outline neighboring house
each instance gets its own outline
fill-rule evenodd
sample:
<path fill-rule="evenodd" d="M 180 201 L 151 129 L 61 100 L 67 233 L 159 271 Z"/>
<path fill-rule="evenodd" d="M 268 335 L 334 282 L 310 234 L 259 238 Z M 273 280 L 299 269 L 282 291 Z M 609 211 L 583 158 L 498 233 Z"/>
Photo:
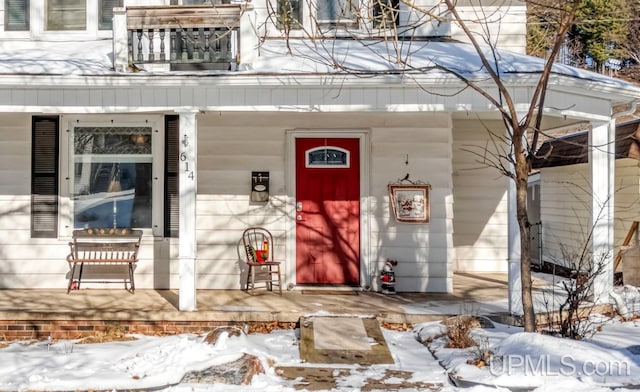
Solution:
<path fill-rule="evenodd" d="M 542 256 L 544 261 L 565 266 L 578 265 L 578 256 L 589 243 L 591 224 L 593 220 L 591 207 L 592 193 L 590 167 L 588 163 L 589 144 L 589 131 L 583 131 L 545 141 L 538 150 L 537 157 L 533 163 L 533 168 L 539 170 L 539 218 L 542 224 Z M 614 240 L 616 253 L 635 221 L 640 221 L 640 118 L 618 124 L 615 130 L 615 145 L 614 218 L 615 225 Z"/>
<path fill-rule="evenodd" d="M 246 227 L 260 224 L 276 235 L 275 255 L 283 262 L 285 286 L 342 286 L 379 290 L 379 273 L 386 259 L 396 259 L 397 291 L 452 292 L 454 271 L 505 271 L 519 262 L 515 245 L 518 230 L 508 218 L 515 211 L 507 200 L 509 181 L 494 170 L 483 166 L 468 146 L 493 146 L 489 132 L 506 133 L 497 109 L 454 76 L 431 67 L 437 62 L 479 82 L 489 78 L 458 26 L 443 19 L 421 19 L 414 10 L 433 7 L 437 1 L 423 0 L 413 10 L 399 3 L 391 28 L 417 23 L 418 28 L 406 30 L 417 38 L 401 45 L 414 72 L 403 73 L 385 54 L 394 43 L 375 39 L 386 35 L 384 27 L 352 13 L 335 13 L 351 2 L 331 0 L 315 8 L 304 1 L 283 3 L 307 30 L 326 29 L 336 38 L 311 42 L 296 28 L 284 40 L 282 12 L 270 20 L 268 10 L 283 9 L 263 0 L 199 6 L 185 0 L 3 0 L 0 4 L 0 191 L 2 214 L 0 218 L 0 288 L 62 288 L 66 286 L 68 241 L 74 228 L 106 226 L 143 228 L 145 234 L 136 273 L 137 288 L 180 288 L 180 309 L 193 310 L 196 306 L 195 289 L 241 289 L 245 261 L 239 238 Z M 640 89 L 618 80 L 559 65 L 552 76 L 546 100 L 546 128 L 590 121 L 601 140 L 613 120 L 613 106 L 638 101 Z M 475 2 L 458 2 L 476 32 L 489 25 L 492 40 L 505 50 L 499 54 L 501 72 L 520 109 L 526 107 L 543 62 L 525 55 L 526 17 L 522 2 L 500 2 L 499 6 L 472 7 Z M 395 221 L 387 186 L 409 174 L 409 180 L 429 184 L 429 222 L 405 223 Z M 365 2 L 362 12 L 380 16 L 381 11 Z M 268 191 L 252 192 L 252 182 L 260 180 Z M 352 39 L 355 33 L 369 39 L 369 46 Z M 484 14 L 490 24 L 475 23 Z M 441 6 L 433 10 L 447 18 Z"/>

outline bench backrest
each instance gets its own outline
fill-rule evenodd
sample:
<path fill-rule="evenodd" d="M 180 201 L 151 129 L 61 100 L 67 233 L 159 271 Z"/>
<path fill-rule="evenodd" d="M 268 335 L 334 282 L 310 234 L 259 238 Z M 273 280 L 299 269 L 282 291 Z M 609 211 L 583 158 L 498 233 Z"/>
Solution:
<path fill-rule="evenodd" d="M 71 259 L 79 260 L 112 261 L 137 261 L 138 251 L 142 235 L 142 230 L 124 229 L 106 229 L 88 229 L 74 230 L 71 244 Z"/>

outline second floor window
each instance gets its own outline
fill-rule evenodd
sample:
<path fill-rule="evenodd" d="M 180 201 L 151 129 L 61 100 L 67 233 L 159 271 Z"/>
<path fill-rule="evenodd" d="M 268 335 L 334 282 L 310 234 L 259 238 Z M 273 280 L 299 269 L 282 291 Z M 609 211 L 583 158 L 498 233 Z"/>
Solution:
<path fill-rule="evenodd" d="M 337 25 L 352 24 L 357 22 L 356 13 L 356 4 L 351 0 L 325 0 L 318 2 L 317 11 L 317 19 L 320 24 L 326 24 Z"/>
<path fill-rule="evenodd" d="M 284 29 L 288 30 L 301 28 L 302 24 L 302 15 L 301 2 L 304 0 L 278 0 L 277 2 L 278 6 L 277 10 L 278 26 L 280 29 Z"/>
<path fill-rule="evenodd" d="M 98 30 L 112 30 L 113 8 L 124 6 L 122 0 L 43 0 L 44 9 L 39 9 L 30 16 L 30 0 L 4 0 L 4 31 L 28 31 L 35 26 L 43 26 L 44 31 L 87 31 L 88 27 L 91 31 L 97 24 Z M 31 22 L 30 18 L 40 18 Z"/>
<path fill-rule="evenodd" d="M 112 19 L 113 17 L 113 9 L 116 7 L 123 7 L 123 0 L 99 0 L 99 17 L 98 26 L 99 30 L 111 30 L 113 23 Z"/>
<path fill-rule="evenodd" d="M 45 29 L 51 31 L 84 30 L 86 30 L 86 17 L 87 13 L 86 4 L 86 0 L 46 0 L 46 18 Z"/>

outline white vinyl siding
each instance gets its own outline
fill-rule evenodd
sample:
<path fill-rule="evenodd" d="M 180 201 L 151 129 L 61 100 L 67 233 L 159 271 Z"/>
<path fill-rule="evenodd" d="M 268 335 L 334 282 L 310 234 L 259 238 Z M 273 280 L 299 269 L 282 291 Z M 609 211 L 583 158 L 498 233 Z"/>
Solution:
<path fill-rule="evenodd" d="M 523 2 L 516 5 L 511 5 L 489 6 L 478 1 L 475 6 L 471 6 L 458 4 L 458 10 L 467 27 L 474 33 L 476 33 L 476 40 L 480 37 L 490 37 L 491 43 L 498 48 L 511 50 L 522 54 L 526 53 L 526 7 Z M 451 22 L 451 38 L 467 43 L 469 39 L 464 32 L 461 27 Z M 480 38 L 481 44 L 485 43 Z"/>
<path fill-rule="evenodd" d="M 506 191 L 509 180 L 500 174 L 497 169 L 488 167 L 479 162 L 479 157 L 467 150 L 480 151 L 491 144 L 488 131 L 492 131 L 499 135 L 505 133 L 503 123 L 499 121 L 453 120 L 453 165 L 454 231 L 453 239 L 456 255 L 455 271 L 464 272 L 505 272 L 507 267 L 508 237 L 508 211 Z"/>
<path fill-rule="evenodd" d="M 640 221 L 640 161 L 635 159 L 625 158 L 616 160 L 615 211 L 615 240 L 616 252 L 619 245 L 621 245 L 628 232 L 633 221 Z"/>
<path fill-rule="evenodd" d="M 566 265 L 577 259 L 575 255 L 582 251 L 587 243 L 591 225 L 591 190 L 589 174 L 589 163 L 549 168 L 543 168 L 541 172 L 541 217 L 543 232 L 543 259 Z M 640 220 L 640 170 L 637 160 L 625 158 L 616 160 L 616 174 L 614 202 L 615 230 L 615 236 L 614 243 L 617 251 L 634 220 Z"/>
<path fill-rule="evenodd" d="M 399 262 L 394 269 L 396 277 L 396 287 L 397 291 L 436 292 L 446 292 L 452 283 L 451 263 L 453 258 L 452 235 L 452 188 L 451 177 L 452 169 L 450 120 L 447 115 L 415 116 L 415 120 L 385 128 L 373 127 L 371 134 L 371 174 L 372 224 L 370 241 L 373 270 L 379 273 L 386 259 L 393 259 Z M 402 178 L 409 173 L 409 180 L 420 181 L 431 184 L 429 203 L 430 207 L 430 222 L 426 224 L 396 223 L 391 210 L 387 185 Z"/>
<path fill-rule="evenodd" d="M 285 256 L 286 243 L 285 228 L 285 190 L 284 186 L 285 138 L 283 125 L 246 113 L 240 116 L 231 114 L 202 115 L 198 119 L 198 164 L 197 229 L 197 288 L 202 289 L 240 289 L 246 275 L 240 275 L 245 254 L 240 245 L 243 230 L 252 225 L 267 227 L 274 236 L 274 255 L 282 261 Z M 251 171 L 269 171 L 270 185 L 269 201 L 265 203 L 250 203 Z"/>
<path fill-rule="evenodd" d="M 586 246 L 589 251 L 590 247 L 587 242 L 591 225 L 591 190 L 588 163 L 570 166 L 547 168 L 543 169 L 541 175 L 541 218 L 543 234 L 543 260 L 555 262 L 562 265 L 569 265 L 577 262 L 576 258 Z"/>

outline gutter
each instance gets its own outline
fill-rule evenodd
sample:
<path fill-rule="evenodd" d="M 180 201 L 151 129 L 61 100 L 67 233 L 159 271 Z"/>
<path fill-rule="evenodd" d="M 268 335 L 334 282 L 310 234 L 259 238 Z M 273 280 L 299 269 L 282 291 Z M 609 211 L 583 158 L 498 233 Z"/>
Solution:
<path fill-rule="evenodd" d="M 625 110 L 615 113 L 612 114 L 612 119 L 616 119 L 620 117 L 627 116 L 631 115 L 635 113 L 637 109 L 637 101 L 633 101 L 631 102 L 630 103 L 630 108 L 626 110 Z"/>

